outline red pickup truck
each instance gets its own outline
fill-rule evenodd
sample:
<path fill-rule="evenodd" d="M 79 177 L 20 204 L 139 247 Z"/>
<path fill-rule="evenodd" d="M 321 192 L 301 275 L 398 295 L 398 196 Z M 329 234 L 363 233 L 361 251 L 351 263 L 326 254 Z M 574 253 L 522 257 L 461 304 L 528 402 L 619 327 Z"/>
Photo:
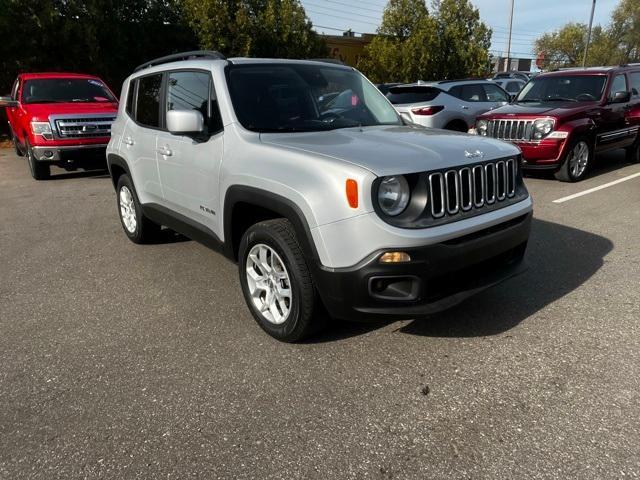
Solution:
<path fill-rule="evenodd" d="M 524 170 L 550 170 L 559 180 L 574 182 L 584 178 L 593 162 L 595 153 L 625 147 L 629 161 L 637 163 L 640 159 L 640 138 L 638 134 L 640 123 L 640 64 L 613 67 L 595 67 L 583 69 L 567 69 L 538 75 L 527 83 L 511 104 L 490 111 L 476 118 L 475 128 L 471 132 L 508 141 L 518 146 L 522 152 Z"/>
<path fill-rule="evenodd" d="M 118 107 L 117 98 L 102 80 L 95 76 L 70 73 L 26 73 L 19 75 L 14 83 L 9 97 L 0 97 L 0 107 L 5 107 L 13 142 L 18 155 L 27 157 L 30 170 L 34 179 L 39 180 L 48 178 L 50 174 L 50 165 L 54 164 L 69 170 L 82 166 L 91 159 L 105 158 L 105 150 L 110 138 L 111 124 L 115 119 Z"/>

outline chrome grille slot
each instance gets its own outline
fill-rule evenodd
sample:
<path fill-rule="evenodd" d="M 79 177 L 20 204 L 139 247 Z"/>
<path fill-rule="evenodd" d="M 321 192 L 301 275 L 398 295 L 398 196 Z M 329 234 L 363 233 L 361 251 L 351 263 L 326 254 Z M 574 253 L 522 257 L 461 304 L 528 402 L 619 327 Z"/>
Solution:
<path fill-rule="evenodd" d="M 433 173 L 429 175 L 429 186 L 430 196 L 431 212 L 434 218 L 442 218 L 445 214 L 445 200 L 444 179 L 442 173 Z"/>
<path fill-rule="evenodd" d="M 473 178 L 472 173 L 470 168 L 466 167 L 460 170 L 460 207 L 463 211 L 467 211 L 471 209 L 473 205 Z"/>
<path fill-rule="evenodd" d="M 515 195 L 516 182 L 517 178 L 516 162 L 513 158 L 506 161 L 507 179 L 507 196 L 510 198 Z"/>
<path fill-rule="evenodd" d="M 447 212 L 452 215 L 457 213 L 459 210 L 460 185 L 459 184 L 458 172 L 454 170 L 450 170 L 445 173 L 445 187 L 447 208 Z"/>
<path fill-rule="evenodd" d="M 532 131 L 533 121 L 529 120 L 515 120 L 497 119 L 488 121 L 487 136 L 503 140 L 530 141 L 532 138 Z"/>
<path fill-rule="evenodd" d="M 503 200 L 506 198 L 507 190 L 507 185 L 506 164 L 503 160 L 496 163 L 496 195 L 498 200 Z"/>
<path fill-rule="evenodd" d="M 495 164 L 491 163 L 486 165 L 485 166 L 485 203 L 490 205 L 496 201 L 496 177 Z"/>
<path fill-rule="evenodd" d="M 485 201 L 486 188 L 485 183 L 485 177 L 484 168 L 480 165 L 476 165 L 478 166 L 473 167 L 472 171 L 474 186 L 473 194 L 474 200 L 474 206 L 478 208 L 483 206 Z"/>

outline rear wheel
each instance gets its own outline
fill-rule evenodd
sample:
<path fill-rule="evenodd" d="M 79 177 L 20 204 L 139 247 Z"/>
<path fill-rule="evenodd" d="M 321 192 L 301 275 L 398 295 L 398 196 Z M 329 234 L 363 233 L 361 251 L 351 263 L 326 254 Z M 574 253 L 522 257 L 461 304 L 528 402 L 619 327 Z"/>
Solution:
<path fill-rule="evenodd" d="M 122 226 L 128 238 L 135 243 L 149 243 L 157 238 L 162 227 L 153 222 L 144 215 L 143 211 L 132 182 L 128 175 L 124 174 L 119 177 L 117 185 L 117 205 Z"/>
<path fill-rule="evenodd" d="M 467 126 L 464 121 L 459 120 L 456 120 L 449 122 L 445 127 L 446 130 L 450 130 L 455 131 L 462 132 L 466 133 L 468 130 Z"/>
<path fill-rule="evenodd" d="M 640 137 L 638 137 L 631 146 L 626 148 L 626 158 L 628 162 L 633 163 L 640 163 Z"/>
<path fill-rule="evenodd" d="M 585 137 L 581 137 L 574 141 L 567 150 L 560 168 L 555 174 L 555 178 L 564 182 L 576 182 L 584 179 L 591 165 L 594 153 L 592 143 Z"/>
<path fill-rule="evenodd" d="M 31 146 L 28 140 L 29 139 L 25 139 L 26 149 L 26 155 L 28 164 L 32 177 L 37 180 L 44 180 L 50 178 L 50 164 L 36 160 Z"/>
<path fill-rule="evenodd" d="M 287 342 L 294 342 L 304 339 L 323 328 L 326 318 L 317 312 L 320 302 L 317 297 L 310 273 L 300 247 L 292 223 L 286 219 L 275 219 L 258 223 L 249 228 L 242 238 L 239 250 L 239 268 L 240 280 L 245 300 L 254 318 L 263 330 L 276 339 Z"/>

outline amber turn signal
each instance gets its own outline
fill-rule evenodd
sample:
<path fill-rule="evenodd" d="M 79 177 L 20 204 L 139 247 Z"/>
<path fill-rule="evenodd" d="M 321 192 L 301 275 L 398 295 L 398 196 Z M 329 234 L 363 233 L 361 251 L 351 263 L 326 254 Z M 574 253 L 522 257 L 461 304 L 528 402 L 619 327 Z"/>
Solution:
<path fill-rule="evenodd" d="M 396 251 L 397 252 L 387 252 L 382 255 L 379 260 L 380 263 L 399 263 L 408 262 L 412 259 L 408 253 Z"/>
<path fill-rule="evenodd" d="M 356 180 L 350 179 L 346 179 L 346 194 L 349 206 L 352 208 L 358 208 L 358 185 Z"/>

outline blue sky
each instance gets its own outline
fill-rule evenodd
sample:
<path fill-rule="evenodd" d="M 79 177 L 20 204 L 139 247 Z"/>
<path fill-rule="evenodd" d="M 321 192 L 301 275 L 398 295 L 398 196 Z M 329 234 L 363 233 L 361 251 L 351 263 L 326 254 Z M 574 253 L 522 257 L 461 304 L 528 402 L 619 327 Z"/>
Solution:
<path fill-rule="evenodd" d="M 556 29 L 570 21 L 588 23 L 592 0 L 515 0 L 512 45 L 513 56 L 532 57 L 533 40 L 542 33 Z M 357 32 L 375 32 L 379 24 L 386 1 L 382 0 L 301 0 L 317 31 L 329 34 L 337 34 L 349 28 Z M 499 54 L 506 49 L 510 0 L 471 0 L 480 11 L 481 19 L 493 29 L 492 53 Z M 609 23 L 611 13 L 620 0 L 597 0 L 594 23 L 604 25 Z"/>

